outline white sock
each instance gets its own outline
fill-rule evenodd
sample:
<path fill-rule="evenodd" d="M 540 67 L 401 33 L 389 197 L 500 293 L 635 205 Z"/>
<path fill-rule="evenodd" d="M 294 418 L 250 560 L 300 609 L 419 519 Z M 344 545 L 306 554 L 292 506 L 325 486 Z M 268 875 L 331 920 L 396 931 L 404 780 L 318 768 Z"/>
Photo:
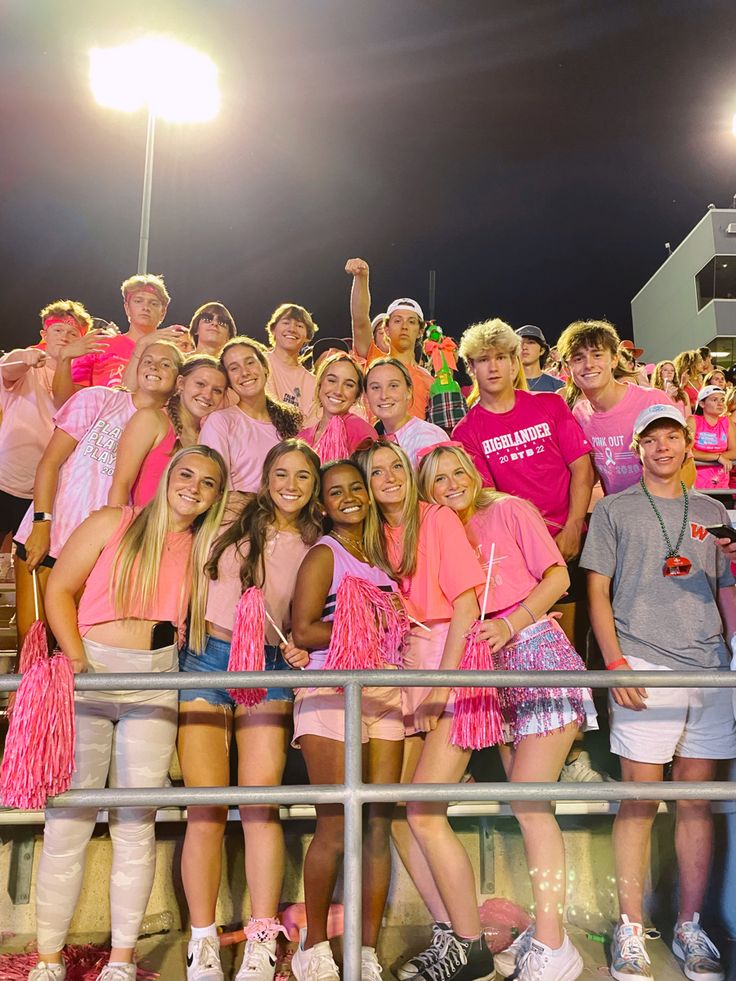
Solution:
<path fill-rule="evenodd" d="M 216 923 L 213 923 L 207 927 L 199 928 L 192 926 L 191 929 L 191 940 L 201 940 L 209 937 L 217 939 L 218 935 Z"/>

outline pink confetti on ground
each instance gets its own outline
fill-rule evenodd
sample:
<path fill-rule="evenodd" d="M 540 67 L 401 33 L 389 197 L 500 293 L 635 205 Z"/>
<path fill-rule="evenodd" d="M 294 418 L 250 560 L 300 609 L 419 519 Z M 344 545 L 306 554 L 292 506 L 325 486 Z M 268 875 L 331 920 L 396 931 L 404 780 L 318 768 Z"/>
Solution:
<path fill-rule="evenodd" d="M 109 949 L 90 944 L 83 945 L 68 945 L 64 952 L 64 958 L 67 969 L 66 981 L 95 981 L 109 957 Z M 26 981 L 30 970 L 38 963 L 38 955 L 34 949 L 23 953 L 9 954 L 0 954 L 0 978 L 4 981 Z M 146 970 L 138 964 L 137 969 L 137 981 L 154 981 L 159 978 L 159 973 Z"/>

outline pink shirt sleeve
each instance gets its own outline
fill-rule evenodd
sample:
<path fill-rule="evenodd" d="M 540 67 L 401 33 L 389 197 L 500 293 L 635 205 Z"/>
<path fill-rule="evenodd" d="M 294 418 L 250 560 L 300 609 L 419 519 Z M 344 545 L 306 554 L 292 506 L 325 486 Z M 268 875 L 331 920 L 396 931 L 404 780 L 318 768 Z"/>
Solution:
<path fill-rule="evenodd" d="M 458 516 L 447 507 L 437 507 L 425 513 L 424 521 L 433 521 L 431 546 L 440 589 L 449 602 L 453 603 L 460 595 L 484 582 L 484 574 L 474 549 L 468 540 L 463 526 Z"/>
<path fill-rule="evenodd" d="M 349 449 L 352 453 L 363 440 L 369 439 L 374 440 L 378 439 L 378 435 L 374 427 L 360 417 L 351 412 L 344 417 L 347 431 Z"/>
<path fill-rule="evenodd" d="M 97 419 L 102 405 L 110 390 L 100 387 L 92 387 L 76 393 L 56 412 L 53 420 L 56 427 L 62 430 L 78 442 L 89 430 Z"/>
<path fill-rule="evenodd" d="M 77 385 L 88 387 L 92 385 L 95 355 L 91 354 L 87 354 L 76 358 L 72 361 L 71 372 L 72 381 Z"/>
<path fill-rule="evenodd" d="M 227 465 L 228 477 L 227 489 L 231 491 L 233 487 L 232 476 L 232 462 L 230 452 L 230 444 L 227 420 L 221 412 L 214 411 L 206 417 L 200 431 L 200 443 L 218 451 Z"/>
<path fill-rule="evenodd" d="M 529 502 L 516 498 L 507 498 L 495 506 L 500 508 L 500 513 L 519 546 L 529 571 L 537 581 L 541 580 L 545 571 L 552 566 L 557 565 L 566 568 L 565 560 L 546 526 L 544 520 L 536 507 Z"/>
<path fill-rule="evenodd" d="M 479 473 L 484 486 L 493 488 L 494 484 L 486 456 L 483 452 L 479 439 L 475 431 L 473 415 L 469 413 L 453 428 L 452 439 L 460 442 L 470 457 Z"/>

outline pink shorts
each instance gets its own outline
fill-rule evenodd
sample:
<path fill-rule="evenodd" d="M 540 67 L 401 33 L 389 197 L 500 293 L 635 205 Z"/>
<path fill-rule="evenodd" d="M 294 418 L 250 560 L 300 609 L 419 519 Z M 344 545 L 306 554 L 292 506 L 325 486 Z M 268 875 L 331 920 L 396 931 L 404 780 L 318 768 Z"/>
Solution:
<path fill-rule="evenodd" d="M 431 629 L 431 634 L 415 624 L 411 629 L 408 646 L 404 656 L 404 668 L 408 670 L 436 670 L 440 665 L 450 624 L 449 621 L 435 621 L 427 624 Z M 420 730 L 414 725 L 414 715 L 419 706 L 426 700 L 431 691 L 429 687 L 412 687 L 401 689 L 402 708 L 406 735 L 416 735 Z M 454 692 L 451 692 L 447 702 L 444 714 L 454 714 Z"/>
<path fill-rule="evenodd" d="M 314 735 L 344 743 L 345 733 L 344 704 L 344 693 L 331 688 L 316 689 L 299 689 L 296 693 L 293 715 L 294 727 L 293 746 L 299 749 L 299 739 L 306 735 Z M 362 708 L 361 740 L 364 744 L 374 739 L 393 741 L 403 740 L 405 734 L 402 714 L 400 689 L 368 687 L 363 689 Z"/>

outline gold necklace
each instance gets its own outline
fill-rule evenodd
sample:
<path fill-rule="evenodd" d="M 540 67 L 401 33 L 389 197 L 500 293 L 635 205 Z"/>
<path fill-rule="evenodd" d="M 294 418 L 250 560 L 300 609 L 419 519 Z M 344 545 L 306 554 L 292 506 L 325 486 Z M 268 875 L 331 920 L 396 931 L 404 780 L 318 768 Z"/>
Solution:
<path fill-rule="evenodd" d="M 340 534 L 340 533 L 333 529 L 329 534 L 336 539 L 349 551 L 351 547 L 359 553 L 359 557 L 367 564 L 368 560 L 361 544 Z"/>

